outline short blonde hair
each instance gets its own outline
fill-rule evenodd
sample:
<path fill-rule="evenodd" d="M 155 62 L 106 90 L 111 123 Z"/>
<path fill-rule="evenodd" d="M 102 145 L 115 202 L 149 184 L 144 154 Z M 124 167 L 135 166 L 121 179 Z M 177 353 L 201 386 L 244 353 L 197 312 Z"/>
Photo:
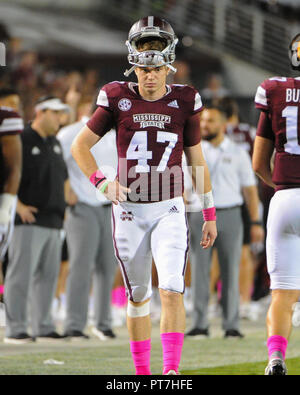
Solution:
<path fill-rule="evenodd" d="M 166 45 L 163 40 L 151 39 L 153 40 L 146 41 L 140 40 L 137 44 L 137 50 L 140 52 L 154 50 L 158 51 L 162 51 L 166 46 Z"/>

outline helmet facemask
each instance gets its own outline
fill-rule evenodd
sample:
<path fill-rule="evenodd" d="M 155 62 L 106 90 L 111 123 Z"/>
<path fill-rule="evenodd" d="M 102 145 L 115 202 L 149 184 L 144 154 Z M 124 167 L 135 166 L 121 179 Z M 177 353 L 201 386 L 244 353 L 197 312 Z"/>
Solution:
<path fill-rule="evenodd" d="M 177 70 L 171 65 L 175 60 L 175 48 L 178 40 L 169 24 L 165 21 L 153 17 L 146 17 L 134 24 L 129 33 L 128 39 L 126 42 L 128 49 L 128 62 L 133 65 L 130 70 L 126 70 L 124 74 L 125 76 L 129 76 L 132 71 L 137 67 L 156 67 L 167 66 L 174 74 Z M 164 48 L 161 50 L 140 50 L 140 44 L 150 41 L 157 41 L 162 41 Z M 158 26 L 140 26 L 142 22 L 149 20 L 149 18 L 152 18 L 152 22 L 156 20 L 162 24 L 167 24 L 169 32 Z"/>

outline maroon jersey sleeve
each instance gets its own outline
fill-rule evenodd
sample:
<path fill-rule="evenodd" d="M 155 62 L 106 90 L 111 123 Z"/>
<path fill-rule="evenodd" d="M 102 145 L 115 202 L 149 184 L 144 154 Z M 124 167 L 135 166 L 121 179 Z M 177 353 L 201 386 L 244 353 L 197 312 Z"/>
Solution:
<path fill-rule="evenodd" d="M 198 113 L 202 111 L 204 108 L 201 97 L 198 91 L 192 87 L 185 85 L 183 87 L 182 85 L 182 90 L 180 94 L 185 103 L 186 108 L 189 115 L 193 115 Z"/>
<path fill-rule="evenodd" d="M 271 123 L 269 115 L 265 112 L 261 112 L 260 117 L 258 123 L 256 134 L 258 136 L 269 139 L 273 141 L 275 140 L 275 136 L 273 132 Z"/>
<path fill-rule="evenodd" d="M 106 110 L 113 112 L 116 106 L 116 103 L 120 97 L 122 93 L 122 87 L 123 89 L 125 85 L 126 86 L 125 82 L 119 81 L 114 81 L 103 86 L 100 91 L 97 100 L 97 105 L 105 109 Z"/>
<path fill-rule="evenodd" d="M 0 107 L 0 136 L 9 135 L 13 135 L 20 134 L 23 130 L 24 126 L 23 121 L 19 114 L 11 109 L 12 108 L 4 107 Z"/>
<path fill-rule="evenodd" d="M 186 147 L 197 145 L 201 140 L 200 124 L 199 115 L 196 113 L 188 118 L 185 124 L 184 131 L 183 130 L 184 142 L 183 141 L 184 145 Z"/>
<path fill-rule="evenodd" d="M 108 131 L 112 129 L 113 125 L 113 118 L 112 113 L 107 110 L 106 110 L 99 106 L 90 119 L 87 123 L 88 128 L 94 132 L 96 134 L 101 137 L 103 137 Z"/>

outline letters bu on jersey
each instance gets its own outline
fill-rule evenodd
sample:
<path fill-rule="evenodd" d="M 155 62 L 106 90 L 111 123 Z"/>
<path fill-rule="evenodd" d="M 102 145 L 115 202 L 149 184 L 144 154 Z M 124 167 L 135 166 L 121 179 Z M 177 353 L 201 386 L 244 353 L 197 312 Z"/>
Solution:
<path fill-rule="evenodd" d="M 118 155 L 119 159 L 118 170 L 118 176 L 121 183 L 131 188 L 131 193 L 129 197 L 130 201 L 160 201 L 182 195 L 183 189 L 182 154 L 184 146 L 191 146 L 197 144 L 201 138 L 186 130 L 186 123 L 189 118 L 203 109 L 200 95 L 194 88 L 184 85 L 167 85 L 167 92 L 161 99 L 154 101 L 146 101 L 139 95 L 137 83 L 128 82 L 113 82 L 104 86 L 99 93 L 97 104 L 110 112 L 116 131 Z"/>

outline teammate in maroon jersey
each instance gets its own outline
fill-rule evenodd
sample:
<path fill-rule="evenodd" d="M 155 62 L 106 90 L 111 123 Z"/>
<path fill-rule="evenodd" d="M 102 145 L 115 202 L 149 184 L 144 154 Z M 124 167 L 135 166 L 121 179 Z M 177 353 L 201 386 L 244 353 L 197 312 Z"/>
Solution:
<path fill-rule="evenodd" d="M 23 122 L 20 116 L 17 112 L 19 109 L 19 96 L 15 90 L 4 88 L 0 90 L 0 155 L 0 210 L 0 262 L 4 258 L 12 232 L 14 220 L 17 198 L 17 193 L 19 186 L 22 162 L 22 154 L 20 137 L 19 135 L 23 129 Z"/>
<path fill-rule="evenodd" d="M 287 371 L 284 360 L 291 328 L 292 309 L 294 304 L 300 299 L 300 267 L 299 263 L 300 249 L 300 127 L 299 119 L 300 99 L 300 78 L 275 77 L 264 81 L 258 88 L 255 99 L 256 107 L 261 110 L 254 147 L 253 162 L 254 169 L 264 182 L 275 189 L 275 193 L 271 201 L 268 215 L 267 228 L 267 238 L 266 242 L 268 271 L 270 275 L 272 295 L 272 301 L 267 316 L 268 345 L 269 363 L 266 369 L 266 375 L 285 375 Z M 292 41 L 289 49 L 292 69 L 300 70 L 300 33 Z M 273 173 L 271 170 L 270 161 L 275 148 L 275 160 Z"/>
<path fill-rule="evenodd" d="M 208 169 L 203 157 L 200 144 L 199 113 L 203 108 L 199 93 L 189 86 L 177 85 L 166 86 L 166 79 L 169 72 L 175 71 L 171 64 L 175 59 L 175 47 L 177 39 L 169 23 L 159 18 L 148 16 L 135 23 L 130 30 L 127 44 L 129 51 L 128 59 L 133 67 L 124 74 L 129 75 L 134 69 L 138 82 L 113 82 L 104 86 L 99 93 L 97 110 L 73 143 L 72 152 L 79 166 L 99 190 L 114 203 L 112 212 L 113 228 L 113 238 L 116 256 L 121 267 L 128 297 L 127 324 L 130 337 L 130 347 L 137 374 L 150 374 L 151 324 L 150 317 L 151 273 L 152 255 L 157 267 L 162 310 L 160 327 L 164 362 L 163 374 L 178 374 L 185 327 L 185 314 L 183 301 L 184 281 L 188 244 L 188 235 L 183 198 L 183 178 L 181 166 L 182 156 L 184 150 L 195 181 L 198 167 L 204 168 L 204 185 L 195 185 L 202 193 L 205 222 L 201 241 L 203 248 L 211 247 L 216 237 L 215 212 Z M 119 161 L 117 180 L 109 183 L 98 169 L 90 150 L 113 125 L 116 129 Z"/>

